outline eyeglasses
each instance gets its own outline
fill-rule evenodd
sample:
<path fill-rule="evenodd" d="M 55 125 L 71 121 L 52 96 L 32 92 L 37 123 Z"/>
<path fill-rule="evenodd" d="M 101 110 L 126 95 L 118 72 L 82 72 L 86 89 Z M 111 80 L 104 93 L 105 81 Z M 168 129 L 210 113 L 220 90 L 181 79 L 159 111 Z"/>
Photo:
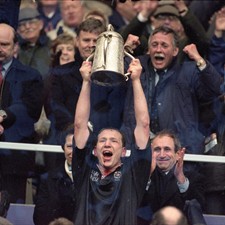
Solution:
<path fill-rule="evenodd" d="M 26 25 L 33 26 L 31 25 L 36 25 L 36 23 L 40 20 L 36 18 L 33 19 L 20 22 L 18 26 L 20 27 L 18 28 L 22 30 L 25 29 Z"/>
<path fill-rule="evenodd" d="M 159 15 L 155 18 L 162 21 L 168 20 L 171 21 L 175 21 L 179 19 L 175 16 L 173 15 Z"/>

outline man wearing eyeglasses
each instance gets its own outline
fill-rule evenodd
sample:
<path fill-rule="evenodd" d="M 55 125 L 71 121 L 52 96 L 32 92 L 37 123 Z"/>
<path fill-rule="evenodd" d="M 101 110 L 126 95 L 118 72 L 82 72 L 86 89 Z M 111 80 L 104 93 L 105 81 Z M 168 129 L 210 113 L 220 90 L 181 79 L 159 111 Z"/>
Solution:
<path fill-rule="evenodd" d="M 204 28 L 198 19 L 188 8 L 184 0 L 176 0 L 172 1 L 166 0 L 157 1 L 153 0 L 142 0 L 134 3 L 134 7 L 137 11 L 137 15 L 121 32 L 121 34 L 125 40 L 130 33 L 139 36 L 142 44 L 141 47 L 147 51 L 147 40 L 154 29 L 161 26 L 165 26 L 173 29 L 177 33 L 179 40 L 179 49 L 181 50 L 178 55 L 178 60 L 181 62 L 185 60 L 189 60 L 187 56 L 181 51 L 185 46 L 191 43 L 196 44 L 197 48 L 202 56 L 205 56 L 209 41 L 207 37 L 206 32 Z M 140 47 L 134 52 L 139 53 L 141 48 Z"/>
<path fill-rule="evenodd" d="M 19 16 L 19 21 L 17 30 L 19 35 L 19 45 L 18 58 L 22 63 L 31 67 L 38 70 L 41 74 L 44 81 L 45 86 L 44 91 L 44 99 L 46 99 L 49 92 L 48 87 L 48 83 L 49 71 L 51 56 L 49 51 L 51 42 L 47 36 L 44 30 L 44 23 L 40 16 L 39 11 L 35 8 L 30 6 L 20 9 Z M 41 117 L 37 124 L 35 124 L 36 129 L 38 133 L 38 141 L 43 139 L 43 135 L 48 133 L 49 126 L 49 122 L 44 115 L 46 113 L 48 118 L 47 110 L 44 112 L 44 109 Z M 43 104 L 46 106 L 46 102 Z"/>
<path fill-rule="evenodd" d="M 19 16 L 18 33 L 20 37 L 19 43 L 20 47 L 18 54 L 18 58 L 21 62 L 34 68 L 38 70 L 41 74 L 44 79 L 48 72 L 49 68 L 50 58 L 49 47 L 50 41 L 43 29 L 44 24 L 40 17 L 40 15 L 36 8 L 29 7 L 25 7 L 20 10 Z"/>

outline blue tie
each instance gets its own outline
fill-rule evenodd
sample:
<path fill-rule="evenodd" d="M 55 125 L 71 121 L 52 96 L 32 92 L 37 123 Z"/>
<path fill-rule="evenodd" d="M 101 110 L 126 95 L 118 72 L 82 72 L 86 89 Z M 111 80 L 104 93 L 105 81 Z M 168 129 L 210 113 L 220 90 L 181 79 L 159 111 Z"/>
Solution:
<path fill-rule="evenodd" d="M 152 107 L 151 111 L 150 126 L 150 130 L 155 134 L 160 131 L 159 123 L 158 112 L 158 104 L 156 100 L 158 95 L 159 95 L 160 91 L 162 87 L 163 75 L 164 77 L 165 71 L 163 70 L 159 70 L 161 71 L 156 71 L 157 75 L 159 76 L 159 80 L 156 86 L 155 87 L 155 91 L 153 95 L 151 107 Z"/>

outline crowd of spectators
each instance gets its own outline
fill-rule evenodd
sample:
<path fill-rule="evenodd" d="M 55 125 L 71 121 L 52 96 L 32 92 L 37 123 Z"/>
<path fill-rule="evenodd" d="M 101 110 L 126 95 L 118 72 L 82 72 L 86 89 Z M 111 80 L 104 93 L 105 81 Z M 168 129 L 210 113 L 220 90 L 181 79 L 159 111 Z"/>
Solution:
<path fill-rule="evenodd" d="M 51 224 L 69 224 L 66 219 L 74 222 L 70 212 L 79 208 L 72 192 L 76 191 L 74 179 L 71 174 L 71 162 L 67 157 L 72 157 L 72 153 L 67 153 L 66 149 L 73 145 L 71 131 L 74 127 L 76 107 L 83 85 L 82 66 L 83 61 L 90 61 L 97 48 L 96 44 L 101 33 L 106 32 L 110 23 L 122 38 L 127 48 L 134 57 L 139 59 L 142 68 L 140 80 L 147 103 L 150 120 L 150 135 L 152 147 L 152 159 L 151 174 L 146 185 L 145 193 L 138 212 L 138 225 L 147 224 L 158 224 L 154 221 L 158 216 L 157 211 L 167 206 L 174 206 L 182 211 L 186 215 L 185 206 L 189 200 L 196 199 L 203 213 L 225 215 L 225 163 L 193 163 L 183 162 L 184 153 L 225 156 L 225 2 L 220 0 L 214 1 L 181 0 L 168 1 L 164 0 L 114 0 L 110 1 L 104 0 L 13 0 L 0 1 L 0 142 L 9 142 L 39 144 L 62 145 L 65 155 L 58 153 L 33 152 L 0 148 L 0 190 L 8 191 L 11 203 L 26 203 L 27 179 L 32 177 L 33 191 L 33 204 L 37 204 L 34 216 L 34 224 L 48 224 L 55 219 L 65 216 Z M 127 150 L 134 146 L 134 131 L 136 127 L 133 80 L 129 80 L 118 85 L 101 85 L 91 82 L 90 101 L 89 129 L 95 136 L 105 127 L 120 129 L 125 133 Z M 124 57 L 124 74 L 128 72 L 133 61 L 130 57 Z M 167 160 L 171 163 L 167 168 L 162 167 L 162 160 Z"/>

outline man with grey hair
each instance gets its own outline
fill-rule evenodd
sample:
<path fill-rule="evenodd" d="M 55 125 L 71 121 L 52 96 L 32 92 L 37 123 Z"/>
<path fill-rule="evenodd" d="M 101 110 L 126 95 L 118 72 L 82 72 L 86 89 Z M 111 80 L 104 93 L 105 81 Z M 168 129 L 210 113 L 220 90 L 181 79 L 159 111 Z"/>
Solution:
<path fill-rule="evenodd" d="M 142 83 L 151 116 L 151 131 L 155 134 L 164 129 L 171 129 L 177 134 L 183 146 L 185 146 L 188 153 L 197 154 L 203 153 L 204 149 L 204 142 L 206 130 L 204 130 L 205 125 L 199 117 L 200 107 L 216 98 L 220 95 L 220 90 L 221 80 L 220 76 L 215 69 L 199 52 L 195 44 L 186 45 L 183 51 L 190 60 L 180 64 L 177 60 L 177 56 L 179 52 L 178 43 L 179 43 L 177 33 L 169 27 L 162 26 L 155 29 L 150 36 L 148 44 L 149 48 L 148 53 L 140 57 L 143 68 L 142 73 Z M 134 112 L 132 108 L 132 89 L 129 87 L 125 107 L 124 125 L 128 127 L 134 127 Z"/>
<path fill-rule="evenodd" d="M 61 14 L 62 19 L 60 20 L 55 29 L 47 33 L 47 34 L 51 40 L 53 40 L 61 33 L 66 32 L 70 34 L 75 37 L 76 35 L 76 30 L 83 20 L 86 10 L 86 8 L 83 0 L 77 0 L 75 1 L 71 0 L 67 0 L 65 1 L 59 1 Z"/>
<path fill-rule="evenodd" d="M 151 145 L 152 151 L 152 160 L 151 173 L 146 189 L 146 194 L 143 199 L 142 207 L 149 208 L 149 216 L 151 212 L 155 213 L 162 208 L 166 206 L 174 206 L 180 210 L 186 212 L 185 208 L 186 200 L 190 201 L 194 199 L 201 205 L 200 208 L 204 206 L 205 199 L 204 197 L 203 176 L 196 171 L 193 173 L 184 171 L 184 158 L 185 148 L 181 146 L 179 139 L 173 131 L 165 129 L 156 134 L 152 141 Z M 148 224 L 148 222 L 144 223 L 141 218 L 142 224 Z M 144 218 L 143 214 L 139 217 Z M 189 215 L 188 210 L 187 213 Z"/>

